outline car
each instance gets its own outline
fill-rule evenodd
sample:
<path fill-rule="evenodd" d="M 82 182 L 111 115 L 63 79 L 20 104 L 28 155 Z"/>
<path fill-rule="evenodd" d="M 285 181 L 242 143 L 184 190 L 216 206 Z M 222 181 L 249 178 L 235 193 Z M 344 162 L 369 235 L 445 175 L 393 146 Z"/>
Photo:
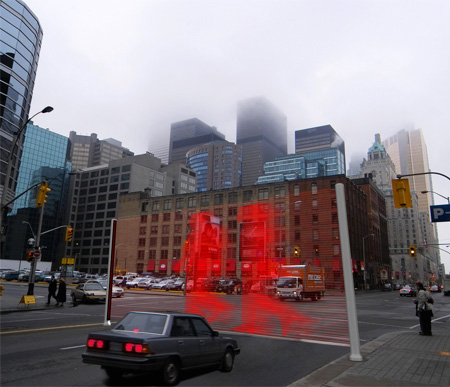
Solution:
<path fill-rule="evenodd" d="M 400 289 L 399 295 L 400 293 L 400 296 L 408 296 L 415 297 L 416 295 L 416 291 L 411 285 L 407 285 Z"/>
<path fill-rule="evenodd" d="M 87 282 L 85 283 L 79 284 L 76 288 L 71 290 L 71 296 L 73 303 L 80 301 L 83 303 L 106 301 L 106 291 L 100 283 L 96 282 Z"/>
<path fill-rule="evenodd" d="M 180 291 L 184 290 L 184 287 L 185 281 L 181 279 L 179 279 L 167 284 L 165 288 L 166 291 Z"/>
<path fill-rule="evenodd" d="M 124 289 L 113 284 L 112 287 L 112 292 L 110 296 L 119 298 L 124 296 L 126 294 L 125 293 Z M 96 282 L 100 284 L 101 284 L 104 289 L 107 290 L 108 282 L 107 280 L 103 280 L 100 279 L 96 280 L 90 280 L 85 283 L 89 283 Z"/>
<path fill-rule="evenodd" d="M 138 283 L 138 288 L 149 290 L 152 289 L 153 284 L 157 283 L 158 282 L 156 279 L 152 278 L 141 278 L 141 279 Z"/>
<path fill-rule="evenodd" d="M 97 331 L 89 333 L 86 344 L 86 350 L 82 355 L 83 363 L 100 365 L 105 371 L 109 378 L 116 380 L 127 373 L 160 373 L 165 385 L 176 385 L 179 380 L 181 370 L 216 366 L 221 372 L 231 372 L 234 366 L 235 356 L 241 352 L 236 339 L 220 336 L 218 332 L 212 329 L 208 323 L 201 315 L 169 312 L 163 313 L 133 311 L 129 313 L 116 324 L 110 331 Z"/>
<path fill-rule="evenodd" d="M 392 291 L 393 289 L 392 284 L 388 283 L 385 283 L 382 287 L 382 291 Z"/>
<path fill-rule="evenodd" d="M 439 293 L 441 292 L 441 288 L 437 285 L 432 285 L 430 288 L 430 292 L 434 292 L 435 293 L 439 292 Z"/>
<path fill-rule="evenodd" d="M 163 280 L 157 283 L 154 283 L 152 286 L 152 290 L 165 290 L 167 285 L 172 283 L 175 281 L 171 280 Z"/>
<path fill-rule="evenodd" d="M 19 271 L 13 270 L 6 272 L 3 275 L 3 279 L 9 281 L 14 280 L 18 280 L 19 276 Z"/>
<path fill-rule="evenodd" d="M 195 283 L 195 290 L 197 291 L 201 291 L 212 292 L 216 291 L 216 286 L 218 282 L 217 280 L 208 278 L 197 278 L 196 282 Z"/>
<path fill-rule="evenodd" d="M 242 281 L 238 279 L 223 279 L 218 281 L 216 285 L 215 290 L 216 292 L 221 293 L 232 294 L 235 290 L 239 295 L 242 291 Z"/>
<path fill-rule="evenodd" d="M 125 286 L 127 289 L 134 288 L 138 288 L 138 285 L 142 278 L 134 278 L 132 279 L 127 281 Z"/>

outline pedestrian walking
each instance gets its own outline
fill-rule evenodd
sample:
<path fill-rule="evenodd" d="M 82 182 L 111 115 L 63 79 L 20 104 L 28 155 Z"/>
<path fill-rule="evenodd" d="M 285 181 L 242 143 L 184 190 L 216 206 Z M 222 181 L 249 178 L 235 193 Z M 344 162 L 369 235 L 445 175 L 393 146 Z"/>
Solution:
<path fill-rule="evenodd" d="M 57 301 L 56 307 L 57 306 L 63 306 L 66 301 L 66 284 L 63 278 L 60 278 L 59 283 L 58 292 L 56 297 Z"/>
<path fill-rule="evenodd" d="M 51 304 L 50 303 L 52 297 L 57 301 L 56 293 L 57 291 L 57 280 L 56 280 L 54 275 L 52 275 L 48 286 L 48 300 L 47 304 Z"/>
<path fill-rule="evenodd" d="M 430 293 L 426 290 L 421 282 L 417 282 L 416 286 L 418 291 L 417 299 L 415 301 L 417 309 L 417 313 L 419 317 L 421 330 L 419 333 L 421 335 L 432 336 L 431 325 L 431 317 L 433 317 L 433 306 L 431 302 L 432 298 Z"/>

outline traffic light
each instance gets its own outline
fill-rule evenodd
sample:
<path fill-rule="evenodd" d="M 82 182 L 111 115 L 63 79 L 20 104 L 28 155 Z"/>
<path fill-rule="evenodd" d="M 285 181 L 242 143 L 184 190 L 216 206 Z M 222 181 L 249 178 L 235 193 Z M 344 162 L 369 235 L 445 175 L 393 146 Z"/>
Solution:
<path fill-rule="evenodd" d="M 410 257 L 416 257 L 416 246 L 410 246 L 409 249 L 409 253 Z"/>
<path fill-rule="evenodd" d="M 43 182 L 39 188 L 36 201 L 36 207 L 41 207 L 46 203 L 47 193 L 52 190 L 48 188 L 48 182 Z"/>
<path fill-rule="evenodd" d="M 34 256 L 34 249 L 27 249 L 26 252 L 26 259 L 29 263 L 30 262 L 33 260 Z"/>
<path fill-rule="evenodd" d="M 299 257 L 300 255 L 300 248 L 298 247 L 294 247 L 294 251 L 293 252 L 295 257 Z"/>
<path fill-rule="evenodd" d="M 73 233 L 73 228 L 69 227 L 68 228 L 67 226 L 66 231 L 65 241 L 70 242 L 72 241 Z"/>
<path fill-rule="evenodd" d="M 412 207 L 412 202 L 409 184 L 409 179 L 393 179 L 392 182 L 393 191 L 394 203 L 395 208 L 403 208 Z"/>

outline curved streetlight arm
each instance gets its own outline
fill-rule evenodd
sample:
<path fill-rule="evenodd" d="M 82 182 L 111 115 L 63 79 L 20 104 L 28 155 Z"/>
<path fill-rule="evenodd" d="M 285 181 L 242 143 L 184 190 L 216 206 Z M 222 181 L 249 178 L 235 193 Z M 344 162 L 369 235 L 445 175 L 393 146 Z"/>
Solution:
<path fill-rule="evenodd" d="M 430 193 L 435 194 L 447 200 L 450 205 L 450 198 L 448 197 L 446 197 L 434 191 L 431 191 L 425 190 L 420 192 L 423 194 Z"/>
<path fill-rule="evenodd" d="M 449 177 L 444 174 L 436 172 L 422 172 L 424 173 L 419 173 L 407 174 L 403 175 L 399 174 L 396 176 L 399 180 L 400 179 L 404 177 L 420 175 L 433 174 L 439 175 L 444 177 L 450 180 L 450 177 Z"/>

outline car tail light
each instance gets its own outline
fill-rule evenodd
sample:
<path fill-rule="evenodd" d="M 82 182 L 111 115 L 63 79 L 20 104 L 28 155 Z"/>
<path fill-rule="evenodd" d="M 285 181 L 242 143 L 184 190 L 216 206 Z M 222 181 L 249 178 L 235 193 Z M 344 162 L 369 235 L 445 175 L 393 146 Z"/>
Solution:
<path fill-rule="evenodd" d="M 87 343 L 87 347 L 90 348 L 94 348 L 103 349 L 105 346 L 105 342 L 104 340 L 92 339 L 88 339 Z"/>
<path fill-rule="evenodd" d="M 129 343 L 125 343 L 124 348 L 125 352 L 140 353 L 149 353 L 149 348 L 147 345 L 143 344 Z"/>

